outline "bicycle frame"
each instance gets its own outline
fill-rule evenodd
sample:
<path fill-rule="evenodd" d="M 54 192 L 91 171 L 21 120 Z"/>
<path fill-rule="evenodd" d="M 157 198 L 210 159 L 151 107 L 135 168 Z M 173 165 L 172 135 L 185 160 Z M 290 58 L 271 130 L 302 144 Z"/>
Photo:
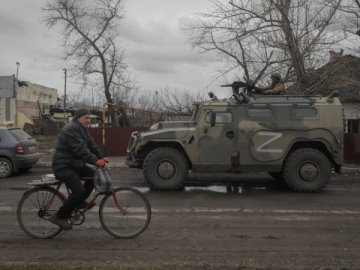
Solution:
<path fill-rule="evenodd" d="M 151 205 L 145 196 L 139 191 L 132 187 L 113 187 L 109 193 L 94 192 L 91 199 L 82 209 L 75 209 L 68 218 L 68 222 L 74 226 L 81 226 L 85 220 L 85 213 L 92 208 L 99 195 L 105 195 L 100 202 L 98 212 L 100 222 L 104 230 L 114 237 L 126 239 L 133 238 L 142 233 L 147 227 L 150 221 L 151 215 Z M 63 182 L 58 181 L 50 181 L 34 180 L 31 187 L 24 193 L 18 204 L 17 211 L 17 216 L 19 224 L 25 233 L 34 238 L 43 239 L 48 239 L 54 237 L 62 231 L 62 228 L 51 225 L 47 221 L 50 216 L 54 215 L 58 208 L 64 203 L 71 193 L 71 191 L 68 187 L 62 188 Z"/>
<path fill-rule="evenodd" d="M 56 187 L 52 187 L 49 185 L 43 185 L 55 191 L 52 195 L 44 210 L 47 211 L 50 209 L 51 204 L 52 204 L 55 197 L 56 192 L 60 193 L 65 198 L 67 198 L 71 192 L 67 186 L 65 185 L 67 193 L 68 194 L 64 194 L 64 193 L 60 191 L 60 187 L 62 186 L 63 182 L 60 182 L 56 184 Z M 122 207 L 121 206 L 112 188 L 111 194 L 114 200 L 115 204 L 122 214 L 126 215 L 127 211 Z M 90 201 L 89 205 L 95 202 L 99 195 L 101 195 L 99 192 L 95 193 Z M 88 209 L 87 205 L 83 210 L 78 212 L 81 212 L 83 215 Z"/>

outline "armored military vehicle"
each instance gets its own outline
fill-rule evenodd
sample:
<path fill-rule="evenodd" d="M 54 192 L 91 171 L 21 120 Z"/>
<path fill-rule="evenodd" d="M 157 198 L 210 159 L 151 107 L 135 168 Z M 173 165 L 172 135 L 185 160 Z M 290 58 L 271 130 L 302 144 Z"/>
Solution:
<path fill-rule="evenodd" d="M 324 188 L 329 181 L 332 171 L 340 173 L 343 160 L 343 116 L 342 107 L 338 97 L 338 93 L 334 93 L 327 97 L 313 96 L 267 96 L 252 94 L 248 85 L 239 83 L 244 88 L 233 87 L 233 96 L 227 99 L 219 100 L 212 94 L 212 100 L 200 103 L 194 103 L 194 109 L 191 121 L 167 122 L 161 122 L 152 126 L 149 131 L 132 134 L 128 147 L 126 164 L 143 170 L 144 176 L 150 188 L 156 190 L 174 190 L 183 186 L 189 171 L 212 173 L 227 172 L 231 173 L 252 172 L 267 172 L 273 177 L 284 181 L 292 190 L 300 192 L 315 192 Z"/>

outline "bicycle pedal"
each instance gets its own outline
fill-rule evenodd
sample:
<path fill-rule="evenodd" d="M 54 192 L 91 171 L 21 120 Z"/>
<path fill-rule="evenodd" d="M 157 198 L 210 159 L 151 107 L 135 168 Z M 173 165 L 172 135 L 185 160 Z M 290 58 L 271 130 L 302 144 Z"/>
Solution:
<path fill-rule="evenodd" d="M 78 226 L 84 223 L 85 219 L 85 216 L 83 212 L 81 211 L 74 211 L 69 218 L 69 222 L 73 225 Z"/>

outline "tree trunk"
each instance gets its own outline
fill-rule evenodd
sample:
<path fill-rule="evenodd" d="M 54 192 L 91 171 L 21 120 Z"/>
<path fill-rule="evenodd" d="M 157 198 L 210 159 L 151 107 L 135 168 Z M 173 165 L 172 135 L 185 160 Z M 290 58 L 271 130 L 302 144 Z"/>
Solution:
<path fill-rule="evenodd" d="M 117 120 L 116 114 L 116 110 L 115 109 L 112 105 L 113 105 L 113 99 L 112 99 L 110 91 L 107 85 L 105 85 L 105 94 L 108 105 L 108 113 L 110 113 L 110 117 L 112 126 L 116 127 L 120 125 L 119 124 Z"/>
<path fill-rule="evenodd" d="M 296 82 L 297 88 L 300 93 L 304 92 L 306 88 L 306 74 L 305 69 L 304 60 L 299 49 L 299 45 L 298 45 L 292 30 L 291 25 L 289 19 L 289 12 L 291 4 L 291 0 L 279 0 L 277 4 L 276 4 L 281 13 L 281 24 L 289 51 L 291 57 L 291 61 L 294 67 L 296 75 Z"/>

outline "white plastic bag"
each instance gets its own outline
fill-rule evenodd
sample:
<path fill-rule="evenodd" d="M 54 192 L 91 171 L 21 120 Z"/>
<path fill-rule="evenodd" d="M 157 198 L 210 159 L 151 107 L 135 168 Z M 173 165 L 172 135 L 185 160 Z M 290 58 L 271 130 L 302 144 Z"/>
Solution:
<path fill-rule="evenodd" d="M 94 185 L 96 190 L 101 194 L 111 194 L 112 190 L 111 179 L 110 172 L 108 168 L 104 167 L 105 168 L 98 168 L 95 173 L 94 178 Z"/>

